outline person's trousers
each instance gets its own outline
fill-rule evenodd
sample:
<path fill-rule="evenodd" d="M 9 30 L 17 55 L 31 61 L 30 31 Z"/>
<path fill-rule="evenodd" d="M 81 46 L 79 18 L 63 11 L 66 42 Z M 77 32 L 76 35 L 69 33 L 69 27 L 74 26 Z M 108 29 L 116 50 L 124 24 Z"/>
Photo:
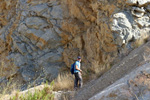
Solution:
<path fill-rule="evenodd" d="M 80 72 L 78 72 L 73 75 L 75 75 L 74 88 L 78 88 L 77 87 L 81 88 L 83 84 L 82 77 Z M 79 81 L 79 86 L 78 84 Z"/>

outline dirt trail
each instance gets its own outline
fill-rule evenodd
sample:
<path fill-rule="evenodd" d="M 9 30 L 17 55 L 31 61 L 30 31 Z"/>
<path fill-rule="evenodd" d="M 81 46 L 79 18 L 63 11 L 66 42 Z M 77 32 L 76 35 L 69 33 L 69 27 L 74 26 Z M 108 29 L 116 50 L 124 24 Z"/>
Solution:
<path fill-rule="evenodd" d="M 132 51 L 129 55 L 130 56 L 125 57 L 122 61 L 115 65 L 107 72 L 98 79 L 92 82 L 85 86 L 75 94 L 75 98 L 74 96 L 73 100 L 87 100 L 91 97 L 98 93 L 113 83 L 119 79 L 123 77 L 127 74 L 129 73 L 139 66 L 145 64 L 147 62 L 149 62 L 150 54 L 150 42 L 147 43 L 136 49 Z"/>

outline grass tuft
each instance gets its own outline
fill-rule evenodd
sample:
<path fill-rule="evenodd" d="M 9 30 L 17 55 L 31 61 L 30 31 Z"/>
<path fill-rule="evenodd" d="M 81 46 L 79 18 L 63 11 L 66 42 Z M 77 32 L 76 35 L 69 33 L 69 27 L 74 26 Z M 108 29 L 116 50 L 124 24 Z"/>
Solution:
<path fill-rule="evenodd" d="M 73 90 L 74 84 L 74 78 L 73 77 L 75 76 L 73 76 L 68 72 L 61 74 L 58 75 L 57 79 L 55 79 L 54 90 L 57 91 L 64 90 L 65 91 L 69 90 Z"/>

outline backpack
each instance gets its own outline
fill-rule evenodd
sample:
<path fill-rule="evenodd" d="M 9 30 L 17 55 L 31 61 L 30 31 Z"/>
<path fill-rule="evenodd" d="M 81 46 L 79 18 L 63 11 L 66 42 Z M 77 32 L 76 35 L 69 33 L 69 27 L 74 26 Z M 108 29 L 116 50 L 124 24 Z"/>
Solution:
<path fill-rule="evenodd" d="M 71 66 L 70 72 L 72 73 L 70 74 L 74 74 L 74 68 L 75 64 L 74 62 Z"/>

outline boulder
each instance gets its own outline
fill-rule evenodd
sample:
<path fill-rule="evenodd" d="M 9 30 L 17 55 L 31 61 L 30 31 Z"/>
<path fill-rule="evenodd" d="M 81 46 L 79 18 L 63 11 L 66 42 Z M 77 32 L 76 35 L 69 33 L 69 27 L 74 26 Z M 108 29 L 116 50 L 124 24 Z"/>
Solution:
<path fill-rule="evenodd" d="M 137 17 L 142 17 L 144 15 L 145 11 L 143 7 L 139 8 L 140 7 L 133 7 L 131 12 L 132 14 L 133 15 Z"/>
<path fill-rule="evenodd" d="M 132 7 L 132 10 L 136 11 L 134 12 L 145 13 L 144 7 Z"/>
<path fill-rule="evenodd" d="M 128 16 L 127 13 L 121 12 L 119 13 L 117 13 L 113 15 L 114 18 L 113 22 L 112 29 L 113 30 L 117 29 L 117 25 L 119 27 L 126 28 L 130 28 L 128 29 L 132 28 L 132 26 L 127 17 Z M 131 17 L 130 19 L 132 19 Z M 116 27 L 115 28 L 115 26 L 116 26 Z"/>
<path fill-rule="evenodd" d="M 148 16 L 143 16 L 145 17 L 139 18 L 135 20 L 136 22 L 139 26 L 140 27 L 149 27 L 150 25 L 150 20 Z"/>
<path fill-rule="evenodd" d="M 114 36 L 115 40 L 116 43 L 121 46 L 123 44 L 126 42 L 128 42 L 131 38 L 132 40 L 132 34 L 133 36 L 132 30 L 132 26 L 130 22 L 127 17 L 128 17 L 130 16 L 126 13 L 120 12 L 121 13 L 114 14 L 114 18 L 113 23 L 111 28 L 113 32 L 115 32 Z M 131 17 L 130 19 L 132 19 Z"/>
<path fill-rule="evenodd" d="M 127 0 L 126 3 L 126 4 L 131 5 L 136 5 L 142 7 L 140 6 L 144 6 L 150 3 L 150 0 Z"/>

